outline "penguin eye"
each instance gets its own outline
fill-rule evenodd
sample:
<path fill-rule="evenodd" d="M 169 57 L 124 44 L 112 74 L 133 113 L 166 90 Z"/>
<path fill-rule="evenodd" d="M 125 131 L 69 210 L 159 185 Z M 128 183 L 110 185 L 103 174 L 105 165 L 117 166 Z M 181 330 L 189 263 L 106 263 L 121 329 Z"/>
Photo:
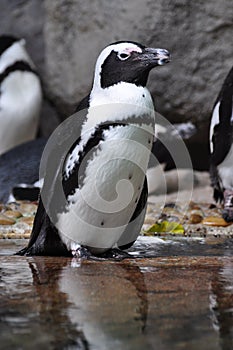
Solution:
<path fill-rule="evenodd" d="M 119 59 L 123 61 L 129 58 L 130 56 L 130 54 L 126 53 L 122 52 L 124 53 L 119 53 L 118 56 Z"/>

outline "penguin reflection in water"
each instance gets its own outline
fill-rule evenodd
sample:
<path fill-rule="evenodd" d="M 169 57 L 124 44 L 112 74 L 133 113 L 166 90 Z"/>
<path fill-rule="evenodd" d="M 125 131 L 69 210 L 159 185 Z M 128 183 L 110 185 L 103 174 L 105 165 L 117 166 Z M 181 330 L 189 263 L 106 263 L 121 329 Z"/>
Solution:
<path fill-rule="evenodd" d="M 219 202 L 223 203 L 223 208 L 222 217 L 228 222 L 233 222 L 233 143 L 233 87 L 233 67 L 232 67 L 225 80 L 215 103 L 213 110 L 210 128 L 210 172 L 211 180 L 214 191 L 214 199 Z"/>
<path fill-rule="evenodd" d="M 62 150 L 56 165 L 51 165 L 62 147 L 62 141 L 58 140 L 49 158 L 39 203 L 30 240 L 28 246 L 17 254 L 23 255 L 50 255 L 81 256 L 93 254 L 98 255 L 114 252 L 114 248 L 125 249 L 129 248 L 138 237 L 145 217 L 147 197 L 147 181 L 145 177 L 154 136 L 155 116 L 152 98 L 146 86 L 150 70 L 155 67 L 169 62 L 170 58 L 169 52 L 164 49 L 149 48 L 134 42 L 127 41 L 112 43 L 102 51 L 96 62 L 93 86 L 91 92 L 80 104 L 77 110 L 83 110 L 72 117 L 70 130 L 79 122 L 79 132 L 74 142 L 70 142 L 69 149 Z M 64 135 L 64 130 L 60 129 L 59 135 Z"/>

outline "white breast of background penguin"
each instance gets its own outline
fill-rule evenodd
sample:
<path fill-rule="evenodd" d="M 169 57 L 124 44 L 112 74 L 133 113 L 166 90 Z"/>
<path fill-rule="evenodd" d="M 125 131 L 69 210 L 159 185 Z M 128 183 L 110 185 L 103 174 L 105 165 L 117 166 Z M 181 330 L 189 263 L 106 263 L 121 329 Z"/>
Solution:
<path fill-rule="evenodd" d="M 213 141 L 214 127 L 219 124 L 220 120 L 219 119 L 219 110 L 220 102 L 217 102 L 217 103 L 214 108 L 211 121 L 210 128 L 209 140 L 210 144 L 210 151 L 212 154 L 214 150 L 213 147 Z"/>
<path fill-rule="evenodd" d="M 74 193 L 68 197 L 67 212 L 59 214 L 58 227 L 63 240 L 69 248 L 73 241 L 98 249 L 99 247 L 108 249 L 114 246 L 124 231 L 135 209 L 143 187 L 144 180 L 154 136 L 154 108 L 150 93 L 146 88 L 122 82 L 101 91 L 93 89 L 90 98 L 90 107 L 81 132 L 81 141 L 67 158 L 65 165 L 66 177 L 71 172 L 77 160 L 77 153 L 81 151 L 88 140 L 101 123 L 115 124 L 104 131 L 104 136 L 85 166 L 85 176 L 82 187 L 76 189 Z M 140 123 L 144 116 L 145 123 Z"/>
<path fill-rule="evenodd" d="M 0 113 L 0 122 L 1 126 L 0 131 L 1 146 L 0 153 L 2 153 L 8 149 L 10 144 L 12 147 L 23 142 L 29 141 L 35 137 L 38 126 L 38 121 L 42 98 L 41 88 L 39 79 L 33 72 L 18 71 L 10 73 L 3 82 L 1 86 Z"/>
<path fill-rule="evenodd" d="M 40 81 L 38 76 L 34 72 L 28 71 L 15 70 L 10 72 L 3 80 L 0 87 L 1 98 L 0 99 L 0 153 L 2 153 L 8 149 L 19 144 L 30 140 L 35 137 L 38 126 L 38 122 L 42 99 L 42 94 Z M 32 67 L 33 65 L 25 49 L 21 46 L 22 42 L 20 41 L 15 43 L 2 54 L 0 61 L 0 72 L 2 72 L 8 67 L 18 61 L 29 62 Z"/>
<path fill-rule="evenodd" d="M 223 161 L 223 162 L 218 165 L 217 168 L 224 188 L 233 189 L 233 179 L 232 175 L 233 167 L 233 147 L 232 145 L 227 155 Z M 220 123 L 219 114 L 219 112 L 220 102 L 217 102 L 216 107 L 215 105 L 211 121 L 210 132 L 210 150 L 212 154 L 214 150 L 214 148 L 212 139 L 213 137 L 214 131 L 214 127 Z M 231 122 L 232 124 L 233 122 L 233 111 L 232 109 Z"/>

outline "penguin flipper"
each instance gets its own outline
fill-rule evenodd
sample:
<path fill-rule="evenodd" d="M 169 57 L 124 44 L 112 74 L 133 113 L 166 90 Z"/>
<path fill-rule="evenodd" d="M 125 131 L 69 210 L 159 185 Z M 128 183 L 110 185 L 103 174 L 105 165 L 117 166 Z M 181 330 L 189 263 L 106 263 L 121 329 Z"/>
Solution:
<path fill-rule="evenodd" d="M 37 212 L 35 217 L 32 231 L 31 235 L 30 240 L 27 247 L 23 249 L 16 253 L 16 255 L 37 256 L 35 255 L 48 256 L 71 256 L 71 253 L 67 249 L 63 242 L 62 242 L 57 230 L 50 220 L 50 219 L 45 210 L 41 199 L 40 199 Z"/>
<path fill-rule="evenodd" d="M 53 196 L 59 192 L 59 177 L 62 173 L 63 169 L 63 164 L 67 150 L 67 137 L 61 139 L 60 135 L 69 135 L 71 140 L 76 140 L 77 136 L 76 135 L 82 124 L 85 117 L 85 112 L 79 116 L 80 126 L 77 122 L 74 127 L 71 128 L 69 122 L 66 126 L 62 134 L 56 134 L 51 142 L 49 146 L 50 151 L 45 162 L 44 184 L 41 193 L 46 193 L 45 197 L 48 203 L 54 203 L 49 206 L 51 211 L 55 214 L 61 210 L 59 206 L 59 200 L 54 200 Z M 24 255 L 33 256 L 37 255 L 50 256 L 71 256 L 71 253 L 67 249 L 60 237 L 56 228 L 51 221 L 45 209 L 41 198 L 40 198 L 38 207 L 34 222 L 30 240 L 28 246 L 15 254 L 20 255 Z M 81 101 L 76 110 L 76 112 L 80 111 L 88 107 L 89 95 Z M 70 136 L 70 130 L 73 132 Z"/>
<path fill-rule="evenodd" d="M 147 205 L 148 191 L 147 178 L 145 177 L 143 188 L 137 205 L 128 225 L 117 243 L 119 249 L 124 250 L 129 248 L 133 245 L 137 238 L 140 233 L 145 217 Z M 128 243 L 125 242 L 130 242 Z"/>

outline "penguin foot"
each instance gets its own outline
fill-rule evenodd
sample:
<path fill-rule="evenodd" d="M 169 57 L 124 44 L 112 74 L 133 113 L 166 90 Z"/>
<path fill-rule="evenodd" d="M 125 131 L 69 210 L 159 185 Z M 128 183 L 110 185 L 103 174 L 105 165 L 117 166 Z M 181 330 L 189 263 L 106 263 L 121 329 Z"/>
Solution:
<path fill-rule="evenodd" d="M 233 209 L 223 209 L 222 212 L 222 216 L 226 222 L 233 222 Z"/>
<path fill-rule="evenodd" d="M 224 193 L 224 207 L 222 212 L 222 216 L 226 222 L 233 222 L 233 190 L 225 190 Z"/>
<path fill-rule="evenodd" d="M 126 252 L 116 248 L 114 248 L 112 249 L 107 251 L 101 254 L 98 258 L 106 260 L 120 261 L 124 259 L 131 258 L 133 256 Z"/>
<path fill-rule="evenodd" d="M 27 251 L 27 247 L 25 248 L 24 248 L 19 251 L 13 254 L 16 255 L 22 256 L 26 255 Z"/>
<path fill-rule="evenodd" d="M 72 252 L 72 254 L 73 258 L 82 259 L 87 259 L 92 257 L 92 255 L 90 251 L 88 250 L 89 249 L 83 246 L 77 245 L 76 246 L 75 250 L 73 247 Z"/>
<path fill-rule="evenodd" d="M 89 251 L 86 247 L 81 246 L 74 252 L 73 250 L 72 253 L 73 257 L 72 262 L 72 266 L 76 267 L 80 267 L 82 263 L 83 260 L 102 261 L 106 261 L 110 260 L 115 261 L 121 261 L 124 259 L 128 258 L 132 258 L 132 255 L 119 249 L 115 248 L 102 253 L 97 255 L 95 255 Z"/>

